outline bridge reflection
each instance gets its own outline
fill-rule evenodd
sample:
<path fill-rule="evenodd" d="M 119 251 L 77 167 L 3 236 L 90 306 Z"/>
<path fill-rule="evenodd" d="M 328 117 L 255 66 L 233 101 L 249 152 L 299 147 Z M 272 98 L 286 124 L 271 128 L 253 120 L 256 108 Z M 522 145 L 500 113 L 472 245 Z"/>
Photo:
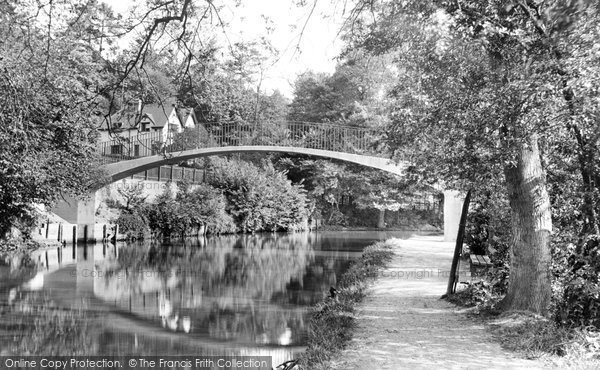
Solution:
<path fill-rule="evenodd" d="M 143 244 L 132 245 L 110 244 L 81 245 L 77 248 L 65 247 L 35 252 L 31 257 L 42 266 L 39 274 L 12 289 L 2 300 L 14 314 L 23 316 L 25 312 L 52 312 L 56 309 L 82 313 L 81 318 L 66 321 L 76 326 L 72 330 L 91 344 L 72 348 L 87 349 L 89 354 L 154 354 L 156 350 L 171 354 L 241 355 L 245 354 L 274 356 L 273 363 L 279 363 L 294 357 L 305 342 L 307 308 L 321 298 L 330 285 L 336 285 L 337 276 L 364 245 L 355 249 L 344 240 L 333 242 L 315 234 L 288 234 L 290 235 L 240 236 L 207 239 L 202 242 L 167 245 Z"/>

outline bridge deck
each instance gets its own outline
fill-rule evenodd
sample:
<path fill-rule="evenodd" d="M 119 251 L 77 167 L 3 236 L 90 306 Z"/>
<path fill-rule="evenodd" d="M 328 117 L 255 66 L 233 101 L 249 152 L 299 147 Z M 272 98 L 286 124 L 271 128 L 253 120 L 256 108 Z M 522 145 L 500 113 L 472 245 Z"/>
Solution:
<path fill-rule="evenodd" d="M 283 124 L 266 124 L 256 128 L 236 123 L 230 123 L 209 128 L 200 125 L 195 128 L 163 137 L 162 131 L 142 133 L 128 137 L 117 137 L 113 140 L 99 143 L 98 151 L 104 160 L 106 169 L 112 182 L 161 165 L 172 164 L 199 157 L 244 152 L 274 152 L 302 154 L 350 162 L 386 171 L 398 175 L 403 175 L 406 167 L 405 161 L 399 164 L 391 162 L 387 153 L 380 144 L 382 137 L 381 131 L 369 128 L 299 122 L 287 122 Z"/>

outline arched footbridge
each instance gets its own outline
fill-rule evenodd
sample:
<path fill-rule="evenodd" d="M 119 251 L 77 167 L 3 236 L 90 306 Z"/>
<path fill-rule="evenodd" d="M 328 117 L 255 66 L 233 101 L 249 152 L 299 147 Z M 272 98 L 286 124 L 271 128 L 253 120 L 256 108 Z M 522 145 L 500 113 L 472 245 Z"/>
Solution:
<path fill-rule="evenodd" d="M 354 127 L 317 123 L 295 122 L 286 122 L 282 124 L 264 124 L 259 127 L 252 127 L 243 124 L 231 123 L 207 128 L 200 126 L 177 133 L 165 134 L 161 132 L 141 133 L 131 136 L 118 136 L 113 139 L 99 144 L 98 151 L 106 163 L 104 167 L 111 181 L 117 181 L 139 172 L 167 164 L 173 164 L 201 157 L 248 152 L 272 152 L 300 154 L 349 162 L 385 171 L 397 175 L 404 175 L 408 162 L 397 163 L 390 161 L 388 153 L 380 149 L 378 143 L 382 136 L 380 130 L 362 127 Z"/>
<path fill-rule="evenodd" d="M 335 125 L 320 123 L 292 122 L 283 123 L 264 123 L 258 126 L 239 123 L 220 124 L 207 127 L 200 125 L 194 128 L 188 128 L 179 133 L 158 131 L 150 132 L 121 133 L 113 135 L 111 140 L 99 143 L 97 150 L 104 163 L 103 167 L 109 178 L 109 182 L 115 182 L 140 172 L 168 164 L 175 164 L 196 158 L 235 153 L 254 152 L 271 152 L 300 154 L 349 162 L 403 176 L 409 162 L 393 162 L 388 153 L 381 144 L 382 134 L 381 129 Z M 87 225 L 95 223 L 95 200 L 73 200 L 58 208 L 62 210 L 59 215 L 72 223 Z M 461 194 L 455 191 L 444 191 L 444 232 L 446 241 L 455 239 L 462 205 Z"/>

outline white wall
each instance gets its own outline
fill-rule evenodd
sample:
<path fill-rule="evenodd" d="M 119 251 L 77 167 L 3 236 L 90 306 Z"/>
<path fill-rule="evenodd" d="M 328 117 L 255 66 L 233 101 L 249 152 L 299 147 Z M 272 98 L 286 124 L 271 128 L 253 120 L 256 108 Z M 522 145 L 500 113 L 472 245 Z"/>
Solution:
<path fill-rule="evenodd" d="M 143 180 L 127 178 L 106 186 L 96 192 L 96 203 L 99 204 L 107 199 L 118 200 L 123 204 L 124 200 L 122 196 L 119 192 L 119 189 L 131 189 L 138 188 L 142 189 L 142 196 L 147 196 L 146 201 L 153 201 L 156 197 L 164 192 L 166 188 L 170 189 L 174 195 L 180 190 L 175 182 L 170 182 L 151 180 Z M 194 184 L 190 186 L 194 189 Z"/>

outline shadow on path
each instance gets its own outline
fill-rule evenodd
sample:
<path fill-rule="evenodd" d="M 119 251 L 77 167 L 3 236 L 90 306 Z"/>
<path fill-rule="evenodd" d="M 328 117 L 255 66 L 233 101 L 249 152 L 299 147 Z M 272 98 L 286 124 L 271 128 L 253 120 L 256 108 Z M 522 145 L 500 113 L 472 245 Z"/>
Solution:
<path fill-rule="evenodd" d="M 406 240 L 392 239 L 395 256 L 387 268 L 381 272 L 377 280 L 370 289 L 365 300 L 359 307 L 357 315 L 357 327 L 350 345 L 326 368 L 339 369 L 539 369 L 544 368 L 544 362 L 520 359 L 514 354 L 502 349 L 483 326 L 470 319 L 455 306 L 439 298 L 446 290 L 454 243 L 443 242 L 441 236 L 420 236 Z"/>

